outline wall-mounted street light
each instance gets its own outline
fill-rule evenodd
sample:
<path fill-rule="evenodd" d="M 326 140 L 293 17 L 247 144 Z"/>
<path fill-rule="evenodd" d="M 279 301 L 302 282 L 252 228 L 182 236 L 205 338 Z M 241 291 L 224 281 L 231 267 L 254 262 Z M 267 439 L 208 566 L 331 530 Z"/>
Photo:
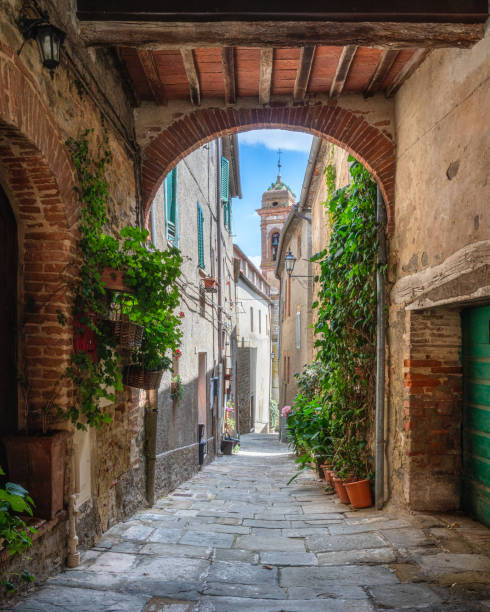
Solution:
<path fill-rule="evenodd" d="M 43 66 L 49 70 L 53 79 L 53 72 L 59 64 L 61 47 L 66 37 L 66 33 L 49 23 L 48 16 L 44 13 L 41 18 L 31 19 L 24 18 L 19 21 L 18 27 L 25 40 L 18 52 L 20 54 L 26 41 L 35 39 L 37 43 Z"/>
<path fill-rule="evenodd" d="M 284 259 L 287 275 L 291 277 L 292 275 L 297 258 L 293 255 L 290 249 L 288 251 Z"/>
<path fill-rule="evenodd" d="M 284 258 L 284 260 L 286 271 L 289 277 L 296 278 L 312 278 L 312 275 L 292 275 L 297 259 L 292 253 L 289 248 L 288 252 Z"/>

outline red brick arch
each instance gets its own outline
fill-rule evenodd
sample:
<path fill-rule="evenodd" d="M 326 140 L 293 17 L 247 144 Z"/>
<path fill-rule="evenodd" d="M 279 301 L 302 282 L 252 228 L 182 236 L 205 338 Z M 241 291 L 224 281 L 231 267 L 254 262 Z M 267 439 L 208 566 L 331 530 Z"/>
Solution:
<path fill-rule="evenodd" d="M 0 181 L 15 214 L 19 230 L 19 252 L 22 269 L 20 280 L 21 293 L 24 303 L 32 296 L 35 304 L 33 310 L 22 313 L 21 351 L 26 361 L 20 365 L 21 373 L 28 376 L 30 387 L 30 401 L 34 407 L 41 407 L 51 396 L 55 382 L 64 370 L 71 354 L 72 334 L 70 327 L 62 328 L 57 324 L 57 308 L 66 311 L 68 303 L 66 284 L 73 274 L 72 263 L 77 240 L 73 225 L 77 219 L 77 203 L 74 190 L 75 174 L 61 134 L 50 111 L 39 92 L 37 86 L 17 55 L 10 49 L 0 43 Z M 63 397 L 57 396 L 56 401 L 63 401 Z"/>
<path fill-rule="evenodd" d="M 362 162 L 378 182 L 387 206 L 388 216 L 388 229 L 392 229 L 393 221 L 394 179 L 395 173 L 395 146 L 393 140 L 377 126 L 369 123 L 362 113 L 343 108 L 334 102 L 325 104 L 321 103 L 298 107 L 260 108 L 252 109 L 248 108 L 202 109 L 194 111 L 176 120 L 167 128 L 163 130 L 148 144 L 143 152 L 142 174 L 143 180 L 143 201 L 147 213 L 157 190 L 165 175 L 182 159 L 196 148 L 218 137 L 228 134 L 260 128 L 279 128 L 297 131 L 304 131 L 323 138 L 346 149 Z"/>

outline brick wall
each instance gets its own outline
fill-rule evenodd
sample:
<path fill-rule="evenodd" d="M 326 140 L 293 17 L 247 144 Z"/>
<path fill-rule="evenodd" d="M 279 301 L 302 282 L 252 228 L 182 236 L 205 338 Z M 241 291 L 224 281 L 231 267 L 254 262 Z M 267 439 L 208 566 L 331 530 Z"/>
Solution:
<path fill-rule="evenodd" d="M 402 445 L 407 459 L 407 469 L 404 475 L 405 496 L 411 509 L 420 510 L 451 510 L 459 507 L 459 480 L 461 468 L 462 373 L 461 356 L 461 329 L 460 314 L 457 309 L 440 308 L 419 312 L 407 312 L 408 351 L 404 360 L 403 441 Z"/>

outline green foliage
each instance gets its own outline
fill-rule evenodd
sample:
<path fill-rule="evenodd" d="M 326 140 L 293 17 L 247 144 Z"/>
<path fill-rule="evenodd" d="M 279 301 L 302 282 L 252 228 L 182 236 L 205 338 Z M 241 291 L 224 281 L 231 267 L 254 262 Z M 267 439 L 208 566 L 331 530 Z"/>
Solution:
<path fill-rule="evenodd" d="M 111 421 L 111 416 L 101 408 L 101 400 L 115 401 L 115 392 L 122 389 L 121 359 L 116 349 L 117 342 L 111 327 L 106 323 L 110 300 L 100 273 L 104 267 L 124 270 L 124 282 L 132 289 L 133 295 L 119 294 L 121 309 L 131 320 L 145 327 L 142 349 L 134 356 L 136 362 L 148 369 L 170 369 L 171 361 L 167 352 L 176 348 L 180 339 L 179 320 L 172 312 L 178 304 L 178 292 L 175 281 L 180 272 L 181 256 L 175 247 L 162 253 L 148 241 L 148 231 L 134 227 L 127 227 L 121 230 L 120 235 L 109 235 L 102 230 L 108 225 L 107 204 L 110 196 L 105 171 L 111 160 L 110 151 L 106 148 L 96 161 L 90 157 L 88 136 L 91 130 L 87 130 L 79 141 L 70 138 L 67 142 L 77 172 L 79 184 L 77 191 L 82 205 L 79 228 L 79 245 L 80 262 L 77 281 L 74 286 L 73 318 L 77 322 L 76 333 L 84 334 L 88 328 L 95 334 L 97 351 L 95 356 L 83 351 L 73 352 L 66 376 L 73 381 L 76 392 L 74 403 L 65 410 L 58 408 L 61 415 L 69 419 L 80 429 L 86 429 L 86 425 L 98 427 Z M 59 316 L 59 320 L 62 325 L 65 319 Z"/>
<path fill-rule="evenodd" d="M 306 368 L 298 378 L 299 393 L 293 411 L 288 418 L 288 429 L 293 446 L 306 454 L 302 462 L 330 459 L 339 475 L 354 474 L 365 477 L 371 470 L 366 438 L 374 407 L 375 342 L 376 324 L 376 286 L 375 282 L 378 227 L 375 218 L 376 186 L 367 171 L 360 163 L 349 157 L 353 163 L 350 169 L 351 184 L 332 193 L 325 204 L 331 216 L 332 229 L 329 247 L 311 259 L 320 263 L 321 273 L 315 280 L 320 283 L 318 301 L 312 305 L 319 310 L 315 328 L 317 355 L 316 362 Z"/>
<path fill-rule="evenodd" d="M 279 423 L 279 410 L 277 401 L 271 399 L 270 402 L 270 430 L 274 430 L 278 427 Z"/>
<path fill-rule="evenodd" d="M 32 516 L 32 508 L 35 504 L 26 490 L 18 484 L 7 482 L 5 485 L 0 487 L 0 540 L 2 540 L 2 546 L 12 555 L 17 553 L 21 554 L 27 550 L 32 544 L 32 540 L 31 535 L 37 531 L 33 527 L 28 527 L 20 515 L 25 514 Z M 15 587 L 10 576 L 1 582 L 8 591 L 15 591 Z M 29 572 L 24 571 L 20 578 L 26 581 L 32 581 L 33 577 Z M 0 475 L 5 476 L 4 472 L 0 466 Z"/>
<path fill-rule="evenodd" d="M 180 375 L 177 375 L 172 377 L 171 381 L 172 385 L 172 389 L 171 396 L 174 401 L 178 401 L 183 398 L 184 392 L 184 387 Z"/>

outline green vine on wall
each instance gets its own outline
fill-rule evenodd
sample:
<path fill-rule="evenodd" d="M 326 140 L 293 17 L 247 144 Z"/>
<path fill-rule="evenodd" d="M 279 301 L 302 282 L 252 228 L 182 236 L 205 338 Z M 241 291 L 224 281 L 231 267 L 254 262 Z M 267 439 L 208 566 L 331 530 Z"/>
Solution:
<path fill-rule="evenodd" d="M 133 295 L 119 294 L 119 307 L 132 321 L 144 327 L 142 348 L 132 356 L 132 361 L 148 369 L 171 369 L 170 353 L 178 347 L 181 338 L 180 319 L 173 313 L 179 302 L 178 288 L 175 281 L 180 274 L 181 256 L 175 247 L 163 252 L 157 249 L 148 241 L 149 232 L 136 227 L 124 227 L 117 236 L 103 232 L 108 223 L 107 206 L 110 194 L 105 172 L 111 161 L 111 154 L 107 146 L 97 160 L 90 157 L 88 137 L 92 130 L 87 130 L 78 141 L 71 138 L 67 142 L 77 173 L 79 185 L 76 189 L 82 206 L 80 217 L 78 246 L 80 258 L 77 281 L 73 287 L 74 296 L 72 313 L 75 334 L 83 335 L 89 331 L 93 333 L 96 341 L 96 353 L 83 350 L 73 351 L 66 375 L 74 383 L 75 399 L 65 410 L 58 406 L 59 413 L 83 430 L 88 426 L 98 427 L 111 421 L 110 413 L 101 406 L 101 402 L 114 403 L 116 391 L 122 390 L 121 357 L 117 350 L 117 339 L 107 321 L 112 295 L 107 291 L 101 275 L 103 267 L 124 270 L 124 280 Z M 59 320 L 63 325 L 67 320 L 60 313 Z"/>
<path fill-rule="evenodd" d="M 339 475 L 351 473 L 366 477 L 372 468 L 367 439 L 375 408 L 375 393 L 376 282 L 377 226 L 375 217 L 376 185 L 366 169 L 349 155 L 351 183 L 336 191 L 332 189 L 335 180 L 333 167 L 328 166 L 325 173 L 329 195 L 325 205 L 330 214 L 332 228 L 329 246 L 311 259 L 321 264 L 321 272 L 315 279 L 320 285 L 318 301 L 312 305 L 319 312 L 315 328 L 318 366 L 315 370 L 316 382 L 308 388 L 301 388 L 295 403 L 295 409 L 287 420 L 293 444 L 310 454 L 304 461 L 314 458 L 331 461 Z"/>

